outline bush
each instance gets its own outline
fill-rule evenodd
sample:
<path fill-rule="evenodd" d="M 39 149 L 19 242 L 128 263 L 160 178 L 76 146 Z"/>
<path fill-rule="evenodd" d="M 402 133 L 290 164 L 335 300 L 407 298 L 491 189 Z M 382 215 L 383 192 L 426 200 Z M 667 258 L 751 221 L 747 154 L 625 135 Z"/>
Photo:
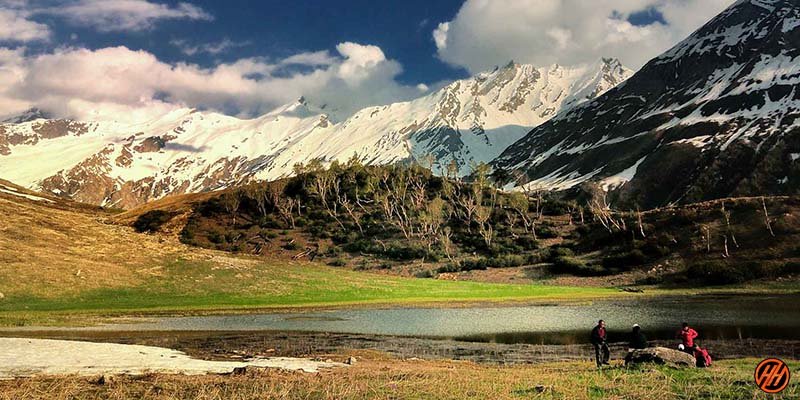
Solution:
<path fill-rule="evenodd" d="M 420 271 L 415 274 L 415 277 L 420 278 L 427 279 L 434 278 L 436 277 L 436 273 L 432 270 L 429 269 L 427 270 Z"/>
<path fill-rule="evenodd" d="M 300 248 L 300 246 L 295 242 L 290 242 L 285 244 L 281 247 L 284 248 L 286 250 L 296 250 Z"/>
<path fill-rule="evenodd" d="M 597 266 L 590 266 L 581 260 L 571 256 L 559 256 L 553 260 L 553 264 L 550 271 L 557 274 L 569 274 L 579 276 L 599 276 L 606 275 L 607 271 Z"/>
<path fill-rule="evenodd" d="M 643 265 L 649 260 L 642 251 L 637 249 L 624 253 L 605 257 L 602 261 L 603 268 L 610 270 L 614 270 L 629 271 L 633 267 Z"/>
<path fill-rule="evenodd" d="M 344 259 L 340 258 L 338 258 L 328 262 L 328 265 L 336 267 L 343 267 L 347 265 L 347 263 Z"/>
<path fill-rule="evenodd" d="M 539 245 L 538 241 L 531 236 L 520 236 L 515 240 L 516 244 L 524 250 L 529 251 L 538 249 Z"/>
<path fill-rule="evenodd" d="M 686 271 L 687 277 L 690 282 L 700 283 L 710 285 L 720 285 L 741 283 L 756 278 L 757 273 L 746 265 L 738 264 L 731 264 L 722 260 L 703 260 L 690 265 Z"/>
<path fill-rule="evenodd" d="M 176 214 L 161 210 L 152 210 L 154 211 L 149 211 L 139 216 L 133 224 L 135 230 L 140 233 L 150 233 L 159 231 L 163 225 L 170 221 Z"/>
<path fill-rule="evenodd" d="M 554 246 L 549 249 L 549 252 L 547 257 L 550 262 L 555 262 L 556 259 L 560 257 L 574 257 L 575 255 L 574 251 L 568 248 L 564 247 L 558 247 Z"/>
<path fill-rule="evenodd" d="M 220 244 L 225 243 L 225 235 L 221 232 L 217 230 L 211 230 L 208 235 L 208 240 L 212 243 L 216 244 Z"/>
<path fill-rule="evenodd" d="M 558 233 L 555 230 L 548 226 L 541 226 L 536 228 L 536 233 L 538 238 L 544 239 L 548 239 L 555 238 L 559 237 Z"/>
<path fill-rule="evenodd" d="M 400 261 L 405 261 L 425 258 L 429 255 L 425 248 L 418 246 L 398 246 L 392 245 L 387 248 L 383 253 L 386 257 L 392 259 Z"/>

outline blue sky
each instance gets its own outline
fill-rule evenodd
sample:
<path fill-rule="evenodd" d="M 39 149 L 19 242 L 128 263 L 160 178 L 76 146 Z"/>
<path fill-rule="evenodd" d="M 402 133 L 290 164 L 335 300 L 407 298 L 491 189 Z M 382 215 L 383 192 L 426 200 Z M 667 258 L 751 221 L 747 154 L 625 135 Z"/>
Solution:
<path fill-rule="evenodd" d="M 280 1 L 204 0 L 0 0 L 0 110 L 15 110 L 33 105 L 48 108 L 58 114 L 80 116 L 103 109 L 113 112 L 151 107 L 157 113 L 175 106 L 210 108 L 234 115 L 253 116 L 303 95 L 325 104 L 335 104 L 344 115 L 363 107 L 418 97 L 446 83 L 512 60 L 544 66 L 556 63 L 564 65 L 589 64 L 603 57 L 616 57 L 633 70 L 679 41 L 727 6 L 733 0 L 403 0 Z"/>
<path fill-rule="evenodd" d="M 339 43 L 346 41 L 375 45 L 381 48 L 388 58 L 398 60 L 405 68 L 398 80 L 405 84 L 430 83 L 467 77 L 470 73 L 463 67 L 447 63 L 436 57 L 437 49 L 431 34 L 438 23 L 451 20 L 463 4 L 464 0 L 415 0 L 393 1 L 357 0 L 337 1 L 285 1 L 203 0 L 190 2 L 214 16 L 212 21 L 179 19 L 157 24 L 152 28 L 144 31 L 122 32 L 98 32 L 91 27 L 84 27 L 64 23 L 57 18 L 38 18 L 48 22 L 53 32 L 53 40 L 43 48 L 66 44 L 96 49 L 111 46 L 124 45 L 132 49 L 145 49 L 166 62 L 188 61 L 206 66 L 247 57 L 283 58 L 302 52 L 333 48 Z M 172 43 L 182 41 L 187 47 L 219 43 L 226 40 L 230 42 L 229 48 L 216 54 L 199 52 L 189 56 Z M 650 7 L 625 17 L 634 24 L 642 26 L 664 21 L 657 9 Z M 179 1 L 162 1 L 163 4 L 178 5 Z M 504 64 L 509 60 L 496 60 L 496 64 Z"/>

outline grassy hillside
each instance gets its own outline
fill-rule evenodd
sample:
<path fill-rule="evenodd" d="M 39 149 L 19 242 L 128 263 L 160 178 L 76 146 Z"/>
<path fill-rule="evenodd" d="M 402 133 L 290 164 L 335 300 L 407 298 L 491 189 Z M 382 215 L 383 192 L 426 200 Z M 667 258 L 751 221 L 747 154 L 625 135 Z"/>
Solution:
<path fill-rule="evenodd" d="M 56 199 L 46 202 L 4 192 L 0 193 L 0 239 L 0 325 L 19 325 L 31 323 L 61 323 L 73 317 L 177 311 L 254 309 L 262 307 L 317 306 L 380 303 L 404 303 L 466 301 L 490 301 L 573 298 L 613 295 L 615 290 L 526 285 L 522 286 L 410 279 L 344 270 L 304 260 L 266 259 L 189 247 L 168 236 L 136 233 L 132 228 L 111 222 L 120 215 L 109 211 Z"/>
<path fill-rule="evenodd" d="M 594 278 L 594 285 L 662 284 L 692 286 L 734 284 L 757 280 L 775 280 L 800 274 L 800 199 L 787 197 L 725 199 L 679 207 L 643 211 L 614 209 L 599 195 L 588 199 L 565 201 L 540 192 L 501 192 L 493 186 L 494 179 L 479 165 L 470 183 L 434 176 L 427 169 L 416 166 L 363 166 L 354 160 L 346 165 L 334 164 L 328 171 L 317 166 L 298 167 L 297 176 L 277 182 L 249 184 L 194 203 L 190 211 L 178 212 L 168 208 L 156 208 L 140 214 L 134 225 L 147 232 L 182 224 L 181 240 L 190 245 L 267 258 L 322 260 L 329 265 L 396 274 L 451 279 L 505 280 L 575 282 L 568 277 Z"/>

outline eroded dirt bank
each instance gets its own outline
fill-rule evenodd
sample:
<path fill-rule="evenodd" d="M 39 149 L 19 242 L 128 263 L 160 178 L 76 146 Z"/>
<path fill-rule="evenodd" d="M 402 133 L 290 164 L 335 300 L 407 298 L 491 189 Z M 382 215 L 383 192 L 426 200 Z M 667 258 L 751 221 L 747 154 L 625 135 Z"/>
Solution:
<path fill-rule="evenodd" d="M 335 359 L 362 351 L 376 351 L 395 358 L 446 359 L 474 361 L 480 363 L 505 364 L 523 364 L 590 359 L 594 355 L 591 346 L 586 344 L 564 345 L 548 345 L 481 343 L 439 339 L 353 334 L 300 332 L 264 332 L 25 332 L 25 336 L 31 337 L 156 346 L 179 350 L 195 358 L 211 360 L 238 360 L 254 357 L 304 357 L 326 359 L 330 357 Z M 703 346 L 709 348 L 715 359 L 726 359 L 769 356 L 796 359 L 800 356 L 800 340 L 744 339 L 704 340 Z M 611 346 L 614 358 L 623 357 L 626 350 L 625 343 L 616 343 Z M 671 347 L 675 344 L 667 341 L 651 341 L 650 344 Z M 19 336 L 5 331 L 1 336 Z"/>

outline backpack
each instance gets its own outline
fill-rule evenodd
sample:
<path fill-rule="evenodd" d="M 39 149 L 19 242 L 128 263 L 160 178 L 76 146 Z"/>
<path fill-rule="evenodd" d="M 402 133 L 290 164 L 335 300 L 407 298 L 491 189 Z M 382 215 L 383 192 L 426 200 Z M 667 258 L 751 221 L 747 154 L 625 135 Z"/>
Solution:
<path fill-rule="evenodd" d="M 700 368 L 710 367 L 712 364 L 712 359 L 710 355 L 706 349 L 703 349 L 698 346 L 695 349 L 696 366 Z"/>

